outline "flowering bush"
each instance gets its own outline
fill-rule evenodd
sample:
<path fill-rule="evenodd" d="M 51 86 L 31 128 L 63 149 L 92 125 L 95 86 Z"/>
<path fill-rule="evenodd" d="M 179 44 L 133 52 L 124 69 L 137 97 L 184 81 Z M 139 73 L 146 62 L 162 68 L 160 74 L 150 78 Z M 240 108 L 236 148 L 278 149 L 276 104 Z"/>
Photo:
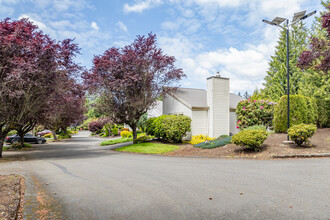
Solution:
<path fill-rule="evenodd" d="M 192 136 L 192 138 L 190 142 L 190 144 L 195 145 L 203 142 L 208 141 L 215 139 L 216 138 L 211 138 L 207 136 L 200 134 L 198 135 Z"/>
<path fill-rule="evenodd" d="M 240 129 L 241 130 L 250 126 L 257 125 L 263 125 L 267 127 L 268 128 L 272 128 L 273 124 L 273 122 L 272 124 L 274 112 L 274 108 L 277 103 L 272 102 L 268 100 L 254 100 L 248 99 L 242 101 L 238 103 L 236 110 L 236 114 L 237 122 L 236 128 Z"/>

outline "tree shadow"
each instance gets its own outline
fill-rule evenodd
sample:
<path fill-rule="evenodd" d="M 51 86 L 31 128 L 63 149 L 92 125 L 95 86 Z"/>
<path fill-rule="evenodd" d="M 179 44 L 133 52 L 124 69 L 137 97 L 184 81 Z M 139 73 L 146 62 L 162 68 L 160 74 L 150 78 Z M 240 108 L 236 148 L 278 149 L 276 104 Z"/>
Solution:
<path fill-rule="evenodd" d="M 269 146 L 270 145 L 264 144 L 259 148 L 258 149 L 257 151 L 251 148 L 249 148 L 243 147 L 235 149 L 234 152 L 238 154 L 244 154 L 255 155 L 263 152 L 267 150 Z"/>

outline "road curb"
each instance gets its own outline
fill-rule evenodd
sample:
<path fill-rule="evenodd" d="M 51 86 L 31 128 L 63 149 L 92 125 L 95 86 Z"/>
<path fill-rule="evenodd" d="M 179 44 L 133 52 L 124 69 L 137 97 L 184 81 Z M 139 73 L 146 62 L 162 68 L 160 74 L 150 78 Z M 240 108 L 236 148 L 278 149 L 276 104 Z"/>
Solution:
<path fill-rule="evenodd" d="M 271 158 L 305 158 L 320 157 L 330 157 L 330 153 L 321 153 L 319 154 L 301 154 L 285 155 L 271 155 Z"/>

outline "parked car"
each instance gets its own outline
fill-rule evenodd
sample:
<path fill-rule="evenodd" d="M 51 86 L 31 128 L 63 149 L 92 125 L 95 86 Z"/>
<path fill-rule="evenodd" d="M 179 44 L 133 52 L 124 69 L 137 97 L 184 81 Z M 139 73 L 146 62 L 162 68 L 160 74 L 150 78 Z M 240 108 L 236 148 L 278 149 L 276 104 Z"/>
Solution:
<path fill-rule="evenodd" d="M 46 139 L 42 137 L 38 137 L 34 136 L 31 134 L 28 133 L 24 135 L 24 142 L 26 142 L 42 144 L 46 142 Z M 20 137 L 16 134 L 11 136 L 6 137 L 6 138 L 5 142 L 11 144 L 12 144 L 16 143 L 20 141 Z"/>
<path fill-rule="evenodd" d="M 45 134 L 52 133 L 52 131 L 48 130 L 45 130 L 38 132 L 35 134 L 39 136 L 40 134 L 40 136 L 44 136 Z"/>

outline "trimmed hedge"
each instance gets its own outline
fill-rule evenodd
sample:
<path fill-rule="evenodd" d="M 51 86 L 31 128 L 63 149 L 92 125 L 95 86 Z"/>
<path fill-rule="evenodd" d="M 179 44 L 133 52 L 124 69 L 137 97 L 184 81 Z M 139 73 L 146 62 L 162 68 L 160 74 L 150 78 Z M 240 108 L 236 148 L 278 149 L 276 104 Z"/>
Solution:
<path fill-rule="evenodd" d="M 147 134 L 157 137 L 170 142 L 181 142 L 183 137 L 191 130 L 191 120 L 189 117 L 180 115 L 163 115 L 156 118 L 150 118 L 147 122 Z"/>
<path fill-rule="evenodd" d="M 315 125 L 311 124 L 301 124 L 297 125 L 290 127 L 288 131 L 288 135 L 290 138 L 292 140 L 299 146 L 303 145 L 302 144 L 307 142 L 309 138 L 313 136 L 317 128 Z"/>
<path fill-rule="evenodd" d="M 267 131 L 263 129 L 245 129 L 247 130 L 243 130 L 236 134 L 232 137 L 232 143 L 248 148 L 254 149 L 255 151 L 259 151 L 261 146 L 266 139 L 267 139 L 268 135 Z"/>
<path fill-rule="evenodd" d="M 317 126 L 320 128 L 329 127 L 330 127 L 330 100 L 318 99 L 316 101 L 318 108 Z"/>
<path fill-rule="evenodd" d="M 300 95 L 290 95 L 290 127 L 299 124 L 303 123 L 308 124 L 316 124 L 317 120 L 317 106 L 315 100 L 311 98 Z M 287 132 L 287 96 L 282 96 L 275 110 L 274 118 L 275 132 L 280 133 Z"/>
<path fill-rule="evenodd" d="M 211 149 L 216 148 L 222 146 L 224 146 L 231 143 L 231 137 L 227 135 L 223 135 L 215 139 L 208 141 L 207 141 L 194 145 L 194 147 L 196 147 L 204 149 Z"/>

